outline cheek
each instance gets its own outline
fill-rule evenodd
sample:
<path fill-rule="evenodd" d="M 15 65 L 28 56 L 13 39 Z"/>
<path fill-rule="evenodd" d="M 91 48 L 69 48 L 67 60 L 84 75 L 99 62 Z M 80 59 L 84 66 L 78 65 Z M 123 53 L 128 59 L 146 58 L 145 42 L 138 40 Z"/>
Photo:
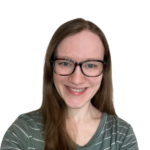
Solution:
<path fill-rule="evenodd" d="M 92 78 L 91 79 L 90 81 L 94 89 L 95 87 L 95 90 L 98 90 L 100 87 L 102 79 L 102 76 L 98 77 Z"/>
<path fill-rule="evenodd" d="M 97 77 L 93 78 L 90 82 L 94 85 L 92 86 L 99 86 L 100 85 L 102 80 L 102 76 L 101 75 L 98 79 Z"/>
<path fill-rule="evenodd" d="M 58 92 L 60 93 L 61 85 L 63 81 L 64 81 L 66 77 L 65 76 L 61 76 L 54 73 L 53 72 L 53 76 L 54 84 Z"/>

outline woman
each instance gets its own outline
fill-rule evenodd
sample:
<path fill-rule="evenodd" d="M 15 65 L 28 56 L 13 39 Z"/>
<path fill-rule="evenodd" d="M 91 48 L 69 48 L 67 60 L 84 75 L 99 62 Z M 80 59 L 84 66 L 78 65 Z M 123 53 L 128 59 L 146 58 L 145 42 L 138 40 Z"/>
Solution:
<path fill-rule="evenodd" d="M 83 19 L 75 19 L 61 25 L 54 34 L 49 44 L 45 59 L 43 83 L 43 102 L 41 108 L 36 111 L 21 115 L 18 118 L 10 127 L 3 138 L 1 149 L 18 149 L 59 150 L 77 149 L 88 150 L 123 150 L 132 149 L 137 150 L 138 147 L 136 138 L 132 128 L 128 123 L 117 117 L 112 100 L 112 91 L 111 60 L 110 53 L 108 44 L 104 34 L 96 25 Z"/>

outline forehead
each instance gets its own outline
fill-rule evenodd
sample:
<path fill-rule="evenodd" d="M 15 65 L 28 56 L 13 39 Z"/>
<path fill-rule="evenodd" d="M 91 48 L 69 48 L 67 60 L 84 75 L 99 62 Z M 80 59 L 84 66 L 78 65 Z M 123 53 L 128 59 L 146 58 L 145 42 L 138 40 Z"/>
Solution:
<path fill-rule="evenodd" d="M 73 35 L 69 36 L 62 40 L 57 47 L 56 51 L 55 52 L 55 57 L 60 58 L 67 58 L 76 61 L 81 61 L 93 59 L 98 59 L 103 60 L 104 54 L 104 48 L 102 43 L 98 35 L 95 34 L 90 31 L 86 30 L 85 30 Z"/>

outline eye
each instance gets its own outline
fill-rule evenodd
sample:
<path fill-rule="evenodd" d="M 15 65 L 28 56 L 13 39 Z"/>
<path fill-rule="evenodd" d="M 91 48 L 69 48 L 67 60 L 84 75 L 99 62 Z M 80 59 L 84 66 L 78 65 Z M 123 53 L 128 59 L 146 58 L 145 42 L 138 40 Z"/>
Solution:
<path fill-rule="evenodd" d="M 67 62 L 61 62 L 60 65 L 67 66 L 69 66 L 71 64 Z"/>
<path fill-rule="evenodd" d="M 97 67 L 93 64 L 88 64 L 87 66 L 88 68 L 92 68 Z"/>

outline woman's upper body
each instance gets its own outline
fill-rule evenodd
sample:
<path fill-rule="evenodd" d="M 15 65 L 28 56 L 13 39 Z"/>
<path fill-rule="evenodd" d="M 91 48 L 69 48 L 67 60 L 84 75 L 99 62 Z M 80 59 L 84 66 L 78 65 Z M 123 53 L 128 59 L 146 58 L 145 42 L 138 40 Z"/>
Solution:
<path fill-rule="evenodd" d="M 104 34 L 96 25 L 83 19 L 75 19 L 65 23 L 58 28 L 54 34 L 48 46 L 45 58 L 43 81 L 43 100 L 41 108 L 39 109 L 41 113 L 35 112 L 21 115 L 7 131 L 2 144 L 2 149 L 7 149 L 15 147 L 18 149 L 37 149 L 52 150 L 85 149 L 90 150 L 107 149 L 122 150 L 134 148 L 137 150 L 137 142 L 131 126 L 127 123 L 117 117 L 113 103 L 113 94 L 111 68 L 111 58 L 108 44 Z"/>
<path fill-rule="evenodd" d="M 86 130 L 86 126 L 80 130 L 82 136 L 82 130 L 84 130 L 88 133 L 91 133 L 87 130 L 90 130 L 96 129 L 93 135 L 87 136 L 88 137 L 90 137 L 90 139 L 86 139 L 83 134 L 82 140 L 78 142 L 82 144 L 80 144 L 76 143 L 76 149 L 79 150 L 138 150 L 137 140 L 135 136 L 134 132 L 130 124 L 129 124 L 125 121 L 113 115 L 110 115 L 106 113 L 102 113 L 100 120 L 99 122 L 98 120 L 98 125 L 95 129 L 95 125 L 91 126 Z M 20 115 L 9 128 L 4 136 L 1 146 L 1 149 L 4 150 L 14 149 L 19 150 L 44 150 L 44 145 L 45 143 L 43 138 L 44 134 L 46 134 L 44 131 L 44 124 L 42 114 L 40 111 L 35 111 L 29 113 Z"/>

